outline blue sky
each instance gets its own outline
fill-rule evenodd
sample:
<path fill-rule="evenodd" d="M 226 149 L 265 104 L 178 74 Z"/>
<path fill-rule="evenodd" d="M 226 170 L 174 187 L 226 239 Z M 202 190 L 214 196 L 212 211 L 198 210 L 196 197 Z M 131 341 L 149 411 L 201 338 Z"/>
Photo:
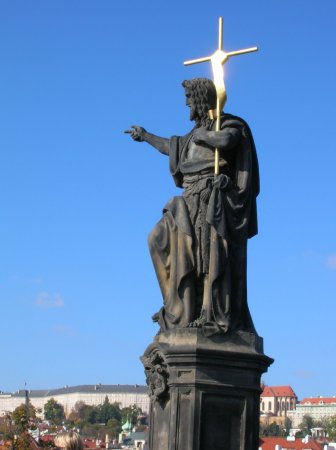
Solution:
<path fill-rule="evenodd" d="M 226 65 L 227 111 L 241 116 L 250 123 L 257 146 L 261 173 L 261 193 L 258 200 L 259 234 L 249 242 L 249 304 L 258 333 L 264 337 L 265 352 L 276 360 L 263 379 L 268 385 L 291 385 L 299 397 L 336 394 L 335 362 L 336 238 L 335 190 L 336 146 L 334 134 L 336 101 L 335 80 L 336 3 L 332 0 L 305 0 L 211 1 L 211 7 L 199 0 L 176 2 L 90 0 L 1 0 L 0 5 L 0 192 L 1 210 L 0 233 L 1 365 L 0 390 L 13 391 L 27 384 L 30 389 L 48 388 L 87 383 L 145 383 L 140 356 L 158 330 L 149 317 L 161 307 L 161 296 L 147 249 L 147 235 L 159 218 L 165 202 L 178 192 L 169 173 L 167 159 L 145 144 L 134 143 L 122 132 L 134 123 L 160 135 L 185 134 L 191 126 L 181 83 L 185 78 L 211 76 L 209 64 L 184 67 L 182 61 L 210 54 L 216 49 L 218 16 L 224 16 L 224 46 L 227 51 L 258 45 L 260 52 L 233 58 Z"/>

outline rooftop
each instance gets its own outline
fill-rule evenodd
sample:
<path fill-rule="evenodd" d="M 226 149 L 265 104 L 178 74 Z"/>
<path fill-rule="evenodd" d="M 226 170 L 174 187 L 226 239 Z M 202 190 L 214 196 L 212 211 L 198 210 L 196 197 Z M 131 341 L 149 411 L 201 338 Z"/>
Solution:
<path fill-rule="evenodd" d="M 114 393 L 122 393 L 147 394 L 147 386 L 134 384 L 136 385 L 111 385 L 95 384 L 97 385 L 92 385 L 66 386 L 62 388 L 53 389 L 47 390 L 29 390 L 28 393 L 30 398 L 39 397 L 46 397 L 69 394 L 74 393 L 101 393 L 105 394 Z M 13 397 L 25 397 L 25 390 L 19 390 L 9 395 Z M 1 395 L 8 395 L 8 393 L 1 393 Z"/>
<path fill-rule="evenodd" d="M 261 397 L 296 397 L 296 395 L 291 387 L 292 386 L 265 386 L 263 391 L 261 395 Z"/>
<path fill-rule="evenodd" d="M 310 404 L 314 405 L 321 404 L 336 404 L 336 397 L 325 397 L 319 396 L 321 397 L 314 397 L 306 398 L 301 401 L 300 400 L 300 405 L 304 405 L 304 404 L 308 405 Z"/>
<path fill-rule="evenodd" d="M 275 450 L 277 444 L 284 450 L 286 449 L 291 450 L 322 450 L 324 446 L 315 440 L 311 440 L 307 441 L 305 439 L 301 439 L 297 438 L 293 440 L 287 440 L 287 438 L 279 437 L 264 437 L 260 440 L 259 447 L 263 450 Z"/>

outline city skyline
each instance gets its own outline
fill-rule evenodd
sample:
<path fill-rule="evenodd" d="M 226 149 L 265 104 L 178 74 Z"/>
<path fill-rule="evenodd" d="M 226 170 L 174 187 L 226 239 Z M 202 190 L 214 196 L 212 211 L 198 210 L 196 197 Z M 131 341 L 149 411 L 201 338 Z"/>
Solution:
<path fill-rule="evenodd" d="M 18 388 L 11 391 L 5 391 L 0 389 L 0 394 L 16 394 L 21 393 L 27 391 L 36 394 L 40 392 L 48 393 L 49 392 L 60 392 L 64 390 L 70 389 L 71 390 L 81 388 L 81 387 L 86 388 L 91 387 L 92 389 L 101 387 L 102 385 L 105 389 L 107 386 L 111 386 L 121 388 L 131 387 L 138 388 L 147 388 L 146 383 L 140 384 L 135 383 L 123 384 L 122 383 L 110 384 L 94 383 L 96 384 L 75 384 L 71 386 L 70 385 L 58 386 L 51 388 L 47 386 L 41 388 L 35 389 L 30 389 L 26 383 L 23 388 Z M 307 401 L 308 399 L 327 398 L 336 398 L 336 391 L 333 395 L 311 394 L 301 398 L 297 395 L 298 402 Z M 288 387 L 293 389 L 295 396 L 296 394 L 296 390 L 294 386 L 282 384 L 280 382 L 280 386 L 275 386 L 267 384 L 262 384 L 262 388 L 266 388 L 283 387 L 287 388 Z"/>

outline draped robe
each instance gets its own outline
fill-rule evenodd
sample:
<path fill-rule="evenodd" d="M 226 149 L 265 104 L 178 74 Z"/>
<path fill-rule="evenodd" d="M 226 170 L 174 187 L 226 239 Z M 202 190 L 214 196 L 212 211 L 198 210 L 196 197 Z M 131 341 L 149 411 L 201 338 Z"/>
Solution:
<path fill-rule="evenodd" d="M 253 324 L 247 304 L 246 270 L 247 239 L 257 234 L 257 222 L 256 197 L 259 192 L 259 180 L 258 163 L 253 138 L 248 125 L 241 118 L 223 113 L 221 120 L 221 129 L 236 129 L 240 133 L 237 144 L 228 150 L 224 148 L 220 151 L 220 176 L 214 177 L 213 173 L 214 161 L 212 149 L 211 158 L 202 159 L 190 157 L 190 149 L 194 130 L 182 137 L 173 136 L 170 140 L 169 160 L 171 173 L 177 186 L 185 189 L 183 195 L 174 197 L 164 206 L 162 218 L 153 229 L 148 238 L 149 248 L 163 297 L 163 306 L 157 314 L 157 319 L 162 331 L 187 326 L 199 317 L 204 296 L 208 298 L 208 312 L 203 328 L 206 334 L 243 330 L 256 333 Z"/>

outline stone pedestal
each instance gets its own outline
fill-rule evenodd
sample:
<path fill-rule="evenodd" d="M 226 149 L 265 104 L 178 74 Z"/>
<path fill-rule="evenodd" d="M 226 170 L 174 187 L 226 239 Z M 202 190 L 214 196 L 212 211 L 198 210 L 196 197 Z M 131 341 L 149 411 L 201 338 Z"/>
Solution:
<path fill-rule="evenodd" d="M 159 334 L 145 352 L 141 359 L 145 368 L 151 401 L 149 450 L 258 450 L 259 437 L 260 378 L 274 360 L 264 355 L 262 338 L 246 332 L 238 332 L 233 335 L 217 335 L 209 338 L 204 336 L 201 329 L 185 328 Z"/>

